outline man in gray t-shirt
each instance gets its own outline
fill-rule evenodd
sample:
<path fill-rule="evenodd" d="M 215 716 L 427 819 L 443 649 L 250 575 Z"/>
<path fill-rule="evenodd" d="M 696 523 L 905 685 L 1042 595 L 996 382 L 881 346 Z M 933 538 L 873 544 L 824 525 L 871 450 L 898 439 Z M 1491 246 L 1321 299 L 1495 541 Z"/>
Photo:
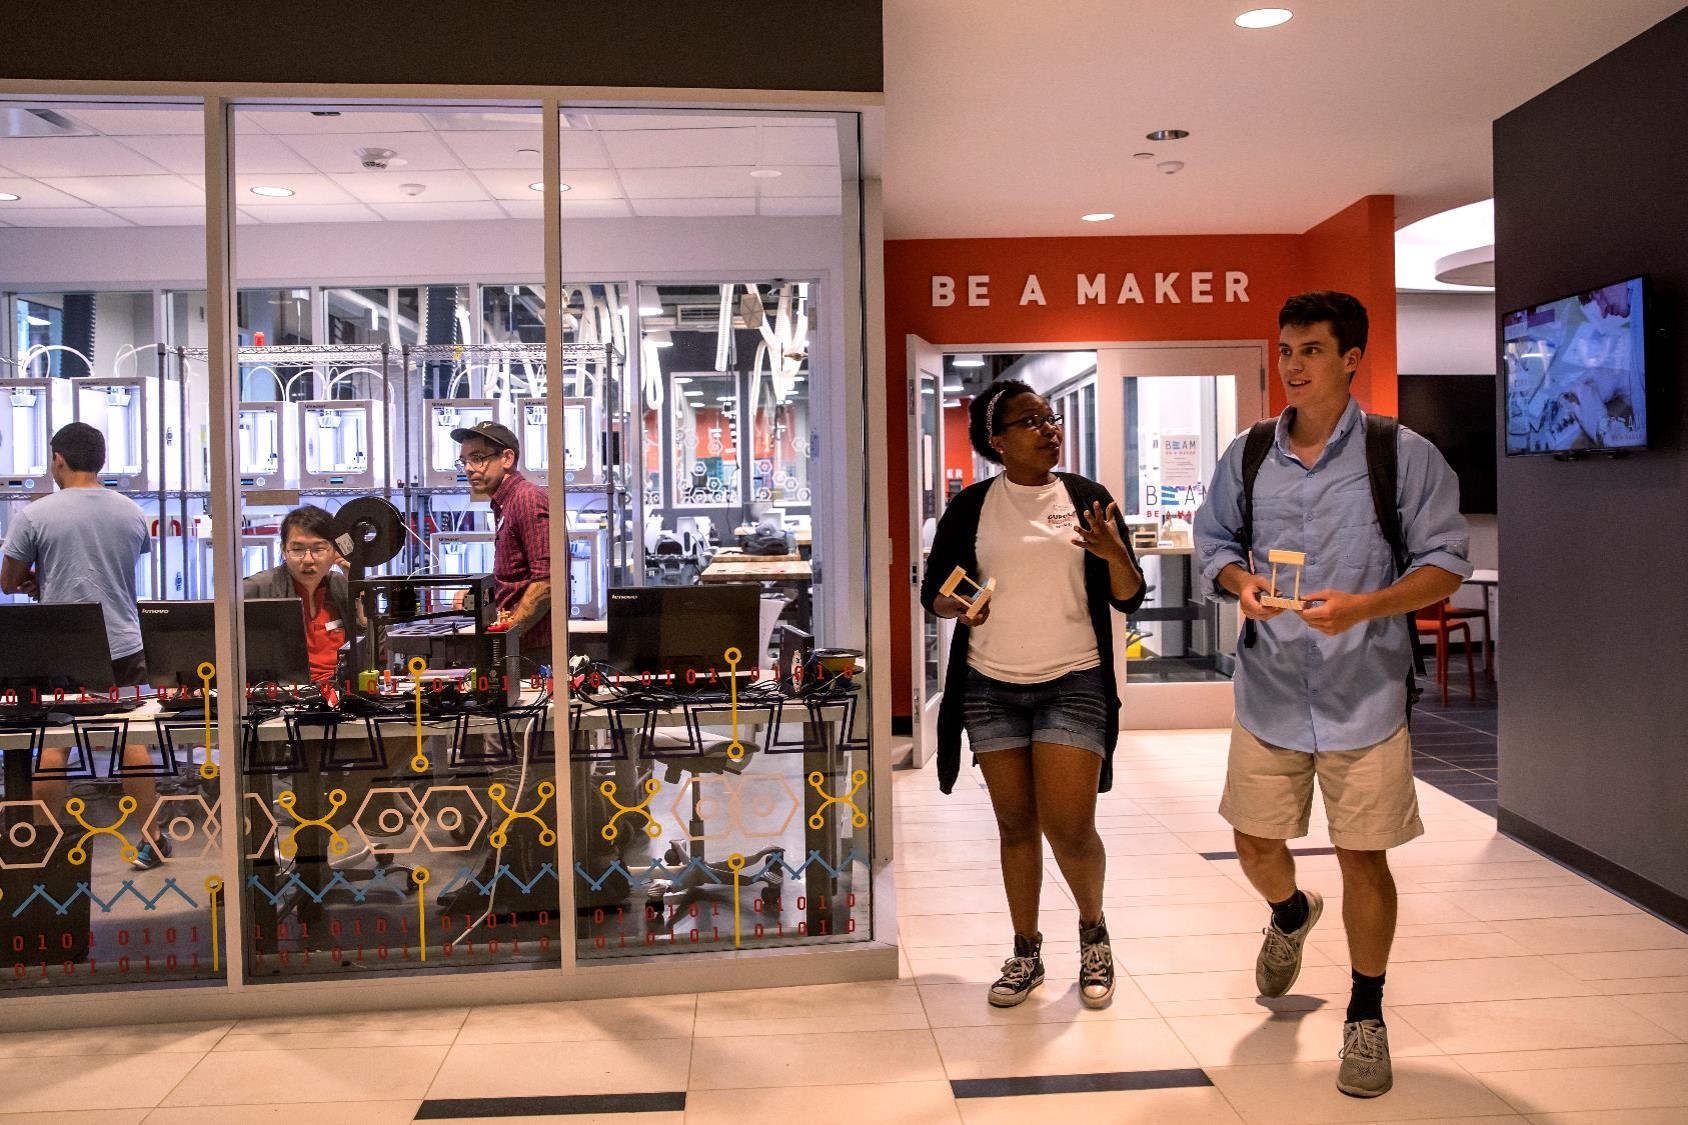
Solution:
<path fill-rule="evenodd" d="M 105 458 L 105 438 L 94 427 L 76 421 L 60 429 L 52 438 L 52 473 L 59 490 L 23 507 L 6 528 L 0 568 L 0 589 L 8 594 L 25 593 L 45 604 L 98 603 L 102 608 L 114 686 L 121 688 L 142 687 L 147 680 L 135 589 L 135 572 L 140 557 L 151 549 L 146 517 L 133 500 L 104 488 L 97 477 Z M 125 776 L 124 789 L 140 803 L 134 823 L 143 823 L 156 800 L 156 786 L 149 776 Z M 64 782 L 38 778 L 32 789 L 55 813 L 64 805 Z M 41 770 L 63 769 L 68 761 L 68 748 L 46 747 L 41 751 Z M 151 761 L 145 746 L 128 746 L 124 751 L 125 766 L 145 769 Z M 143 841 L 135 866 L 145 869 L 163 862 L 150 842 Z M 93 691 L 106 685 L 91 684 L 82 686 Z"/>

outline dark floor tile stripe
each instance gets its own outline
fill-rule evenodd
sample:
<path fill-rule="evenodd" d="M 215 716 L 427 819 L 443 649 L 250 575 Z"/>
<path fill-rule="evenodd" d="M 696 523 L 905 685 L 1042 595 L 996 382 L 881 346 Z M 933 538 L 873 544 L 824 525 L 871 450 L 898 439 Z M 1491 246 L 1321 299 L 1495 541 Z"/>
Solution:
<path fill-rule="evenodd" d="M 686 1092 L 672 1092 L 559 1096 L 471 1098 L 465 1099 L 437 1099 L 422 1102 L 414 1120 L 446 1120 L 470 1118 L 487 1118 L 685 1111 Z"/>
<path fill-rule="evenodd" d="M 1147 1090 L 1212 1086 L 1213 1082 L 1201 1068 L 1160 1070 L 965 1080 L 951 1080 L 952 1093 L 955 1098 L 985 1098 L 1048 1094 Z"/>
<path fill-rule="evenodd" d="M 1333 847 L 1307 847 L 1297 848 L 1293 847 L 1289 849 L 1292 855 L 1303 856 L 1334 855 L 1337 850 Z M 1212 861 L 1238 859 L 1238 853 L 1234 851 L 1199 852 L 1201 858 Z"/>

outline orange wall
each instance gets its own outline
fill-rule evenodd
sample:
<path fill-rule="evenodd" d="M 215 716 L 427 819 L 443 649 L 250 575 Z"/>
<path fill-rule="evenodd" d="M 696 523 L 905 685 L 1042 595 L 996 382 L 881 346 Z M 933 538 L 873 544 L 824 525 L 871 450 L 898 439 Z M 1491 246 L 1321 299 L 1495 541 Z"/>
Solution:
<path fill-rule="evenodd" d="M 1356 294 L 1370 313 L 1370 346 L 1355 381 L 1355 394 L 1366 408 L 1394 412 L 1396 405 L 1393 197 L 1369 196 L 1301 235 L 1260 235 L 921 240 L 890 240 L 884 246 L 887 344 L 887 481 L 892 542 L 893 715 L 912 712 L 909 598 L 907 416 L 896 406 L 907 402 L 906 335 L 915 334 L 934 344 L 1010 350 L 1020 345 L 1060 345 L 1147 341 L 1276 340 L 1276 313 L 1287 296 L 1310 289 L 1337 288 Z M 1106 274 L 1105 299 L 1078 304 L 1078 274 L 1090 277 Z M 954 304 L 934 308 L 932 276 L 954 278 Z M 970 306 L 968 276 L 988 277 L 988 307 Z M 1247 274 L 1246 300 L 1226 300 L 1226 273 Z M 1193 301 L 1191 272 L 1212 273 L 1208 303 Z M 1045 303 L 1020 303 L 1029 275 L 1036 274 Z M 1144 300 L 1118 302 L 1127 272 L 1133 275 Z M 1283 395 L 1275 378 L 1268 378 L 1271 409 L 1282 410 Z M 1157 273 L 1179 300 L 1157 300 Z"/>

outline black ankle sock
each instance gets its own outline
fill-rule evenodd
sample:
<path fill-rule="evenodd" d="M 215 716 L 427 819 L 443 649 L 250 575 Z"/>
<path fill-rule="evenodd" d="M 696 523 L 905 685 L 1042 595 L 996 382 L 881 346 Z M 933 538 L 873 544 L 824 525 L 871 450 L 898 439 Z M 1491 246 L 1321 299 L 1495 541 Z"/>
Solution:
<path fill-rule="evenodd" d="M 1352 991 L 1345 1018 L 1348 1023 L 1370 1019 L 1383 1022 L 1382 1003 L 1385 974 L 1370 977 L 1355 970 L 1351 972 L 1352 982 Z"/>
<path fill-rule="evenodd" d="M 1291 933 L 1305 924 L 1309 911 L 1306 895 L 1298 889 L 1288 898 L 1282 902 L 1270 903 L 1274 925 L 1285 934 Z"/>

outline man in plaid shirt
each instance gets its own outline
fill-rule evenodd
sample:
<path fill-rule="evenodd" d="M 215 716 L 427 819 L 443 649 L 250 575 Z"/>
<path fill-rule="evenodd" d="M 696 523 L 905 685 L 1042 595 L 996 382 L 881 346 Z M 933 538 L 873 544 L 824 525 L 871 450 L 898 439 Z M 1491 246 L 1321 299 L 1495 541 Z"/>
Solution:
<path fill-rule="evenodd" d="M 494 598 L 500 614 L 495 628 L 519 632 L 525 673 L 550 663 L 551 637 L 550 617 L 551 569 L 549 538 L 549 498 L 546 489 L 526 479 L 516 467 L 519 457 L 519 441 L 508 427 L 490 420 L 452 431 L 452 438 L 460 444 L 459 464 L 475 494 L 489 497 L 495 522 L 494 559 Z"/>

